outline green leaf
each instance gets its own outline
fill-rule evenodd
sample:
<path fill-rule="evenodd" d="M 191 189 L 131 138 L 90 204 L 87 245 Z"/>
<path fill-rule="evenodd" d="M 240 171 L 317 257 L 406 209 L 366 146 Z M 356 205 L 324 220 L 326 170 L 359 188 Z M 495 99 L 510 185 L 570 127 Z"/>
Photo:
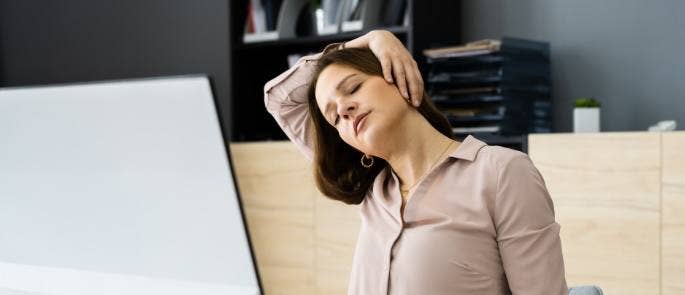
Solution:
<path fill-rule="evenodd" d="M 574 104 L 576 108 L 597 108 L 601 107 L 601 106 L 600 102 L 593 98 L 579 98 L 577 99 L 576 99 Z"/>

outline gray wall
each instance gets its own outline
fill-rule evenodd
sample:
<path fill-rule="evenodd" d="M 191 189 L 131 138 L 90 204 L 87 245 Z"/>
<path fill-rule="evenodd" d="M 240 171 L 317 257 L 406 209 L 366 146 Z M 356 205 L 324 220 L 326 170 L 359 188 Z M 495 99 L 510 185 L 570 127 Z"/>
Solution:
<path fill-rule="evenodd" d="M 228 97 L 230 92 L 229 2 L 224 0 L 195 1 L 185 0 L 91 0 L 27 1 L 0 0 L 0 86 L 11 86 L 44 84 L 199 73 L 208 73 L 214 78 L 216 94 L 222 110 L 226 133 L 230 134 L 230 115 L 231 103 Z"/>
<path fill-rule="evenodd" d="M 685 123 L 685 13 L 685 1 L 675 0 L 515 0 L 467 0 L 462 2 L 463 41 L 506 36 L 543 40 L 551 42 L 555 133 L 572 131 L 572 103 L 575 98 L 583 96 L 595 96 L 602 104 L 601 119 L 602 131 L 620 131 L 643 130 L 660 120 L 673 119 L 679 123 L 678 130 L 683 130 Z"/>

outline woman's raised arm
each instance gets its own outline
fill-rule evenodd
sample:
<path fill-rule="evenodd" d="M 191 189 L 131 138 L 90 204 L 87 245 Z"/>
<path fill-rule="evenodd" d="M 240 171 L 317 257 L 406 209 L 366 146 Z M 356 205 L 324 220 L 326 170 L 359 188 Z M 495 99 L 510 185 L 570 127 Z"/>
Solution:
<path fill-rule="evenodd" d="M 316 64 L 321 55 L 329 50 L 335 50 L 341 43 L 335 43 L 327 46 L 322 52 L 310 55 L 304 56 L 298 60 L 294 66 L 266 83 L 264 87 L 264 98 L 267 111 L 273 116 L 277 123 L 288 137 L 310 161 L 313 159 L 313 150 L 314 130 L 310 123 L 307 98 L 307 92 L 311 78 L 315 70 Z"/>

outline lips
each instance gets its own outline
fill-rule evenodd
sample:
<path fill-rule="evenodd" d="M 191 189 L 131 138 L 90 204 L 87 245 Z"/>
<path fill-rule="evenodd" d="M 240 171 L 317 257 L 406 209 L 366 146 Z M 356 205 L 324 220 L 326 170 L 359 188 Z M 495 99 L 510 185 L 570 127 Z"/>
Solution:
<path fill-rule="evenodd" d="M 354 126 L 355 134 L 358 135 L 359 131 L 360 122 L 370 113 L 370 111 L 368 112 L 363 114 L 357 117 L 354 122 Z"/>

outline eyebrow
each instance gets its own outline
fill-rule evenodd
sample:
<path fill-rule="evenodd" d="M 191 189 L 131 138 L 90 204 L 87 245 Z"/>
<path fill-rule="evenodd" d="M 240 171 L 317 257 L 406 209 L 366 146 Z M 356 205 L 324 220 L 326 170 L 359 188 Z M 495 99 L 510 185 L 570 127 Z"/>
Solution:
<path fill-rule="evenodd" d="M 358 74 L 354 73 L 351 73 L 353 74 L 350 74 L 341 80 L 336 87 L 336 90 L 340 90 L 347 79 Z M 324 115 L 327 114 L 332 104 L 330 99 L 326 104 L 324 110 Z"/>

